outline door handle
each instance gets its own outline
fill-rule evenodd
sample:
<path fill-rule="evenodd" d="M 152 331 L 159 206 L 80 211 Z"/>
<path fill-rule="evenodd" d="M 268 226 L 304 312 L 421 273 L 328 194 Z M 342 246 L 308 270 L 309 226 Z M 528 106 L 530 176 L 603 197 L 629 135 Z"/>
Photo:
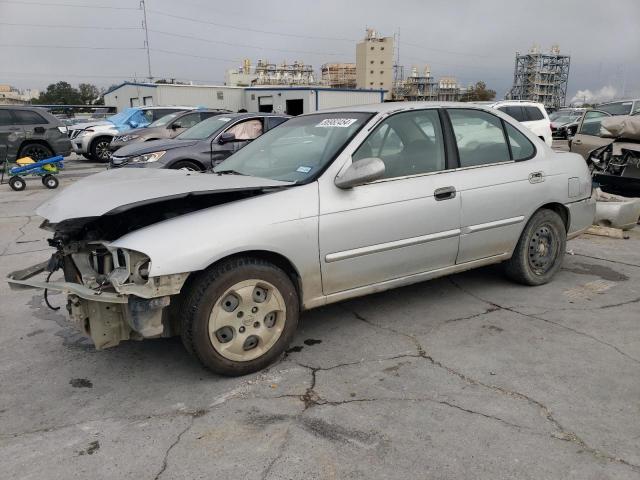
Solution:
<path fill-rule="evenodd" d="M 443 187 L 439 188 L 434 191 L 434 196 L 436 201 L 440 201 L 455 198 L 456 194 L 456 189 L 452 185 L 447 187 Z"/>

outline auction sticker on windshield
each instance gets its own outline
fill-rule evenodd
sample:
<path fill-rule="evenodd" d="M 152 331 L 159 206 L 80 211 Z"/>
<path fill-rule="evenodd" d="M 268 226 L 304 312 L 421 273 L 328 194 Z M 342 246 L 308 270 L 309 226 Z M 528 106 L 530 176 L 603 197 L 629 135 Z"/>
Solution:
<path fill-rule="evenodd" d="M 325 119 L 315 126 L 318 127 L 335 127 L 346 128 L 350 126 L 357 121 L 357 119 L 343 118 L 332 118 L 328 119 Z"/>
<path fill-rule="evenodd" d="M 223 122 L 229 122 L 231 119 L 232 118 L 224 117 L 218 117 L 217 119 Z"/>

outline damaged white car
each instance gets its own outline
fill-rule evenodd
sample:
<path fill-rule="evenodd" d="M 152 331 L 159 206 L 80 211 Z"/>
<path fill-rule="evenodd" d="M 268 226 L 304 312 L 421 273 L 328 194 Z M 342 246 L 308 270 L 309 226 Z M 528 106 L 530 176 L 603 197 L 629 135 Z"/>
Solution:
<path fill-rule="evenodd" d="M 127 169 L 103 172 L 73 184 L 36 210 L 45 220 L 43 228 L 54 232 L 51 244 L 57 249 L 49 262 L 9 275 L 13 287 L 37 287 L 66 292 L 70 317 L 101 348 L 112 347 L 124 340 L 180 335 L 187 349 L 205 366 L 221 374 L 240 375 L 259 370 L 275 360 L 292 340 L 301 310 L 502 261 L 509 277 L 528 286 L 547 283 L 560 268 L 567 240 L 592 224 L 595 206 L 589 172 L 583 159 L 575 154 L 554 152 L 533 134 L 503 113 L 465 104 L 391 103 L 326 111 L 296 117 L 253 141 L 207 174 L 165 170 Z M 45 274 L 61 269 L 65 279 L 48 281 Z"/>

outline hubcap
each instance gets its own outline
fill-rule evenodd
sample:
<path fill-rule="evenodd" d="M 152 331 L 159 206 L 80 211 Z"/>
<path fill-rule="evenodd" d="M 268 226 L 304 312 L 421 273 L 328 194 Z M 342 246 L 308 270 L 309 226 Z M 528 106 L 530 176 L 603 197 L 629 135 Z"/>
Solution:
<path fill-rule="evenodd" d="M 530 267 L 536 275 L 542 275 L 548 272 L 554 264 L 558 254 L 559 246 L 558 238 L 554 230 L 551 226 L 544 224 L 537 229 L 532 236 L 529 244 L 528 259 Z"/>
<path fill-rule="evenodd" d="M 281 336 L 286 319 L 286 306 L 283 296 L 275 286 L 262 280 L 252 279 L 237 283 L 224 292 L 214 306 L 210 314 L 208 328 L 210 340 L 216 351 L 226 358 L 233 361 L 249 361 L 259 357 L 269 351 Z"/>

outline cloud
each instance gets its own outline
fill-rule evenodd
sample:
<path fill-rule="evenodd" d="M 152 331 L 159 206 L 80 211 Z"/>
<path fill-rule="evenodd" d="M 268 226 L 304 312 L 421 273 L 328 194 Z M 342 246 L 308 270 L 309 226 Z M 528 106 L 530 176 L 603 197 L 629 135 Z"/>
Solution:
<path fill-rule="evenodd" d="M 599 103 L 611 100 L 616 96 L 617 92 L 616 88 L 610 85 L 607 85 L 594 92 L 588 89 L 582 90 L 578 90 L 574 97 L 571 100 L 570 104 L 581 104 L 585 103 L 592 104 Z"/>

